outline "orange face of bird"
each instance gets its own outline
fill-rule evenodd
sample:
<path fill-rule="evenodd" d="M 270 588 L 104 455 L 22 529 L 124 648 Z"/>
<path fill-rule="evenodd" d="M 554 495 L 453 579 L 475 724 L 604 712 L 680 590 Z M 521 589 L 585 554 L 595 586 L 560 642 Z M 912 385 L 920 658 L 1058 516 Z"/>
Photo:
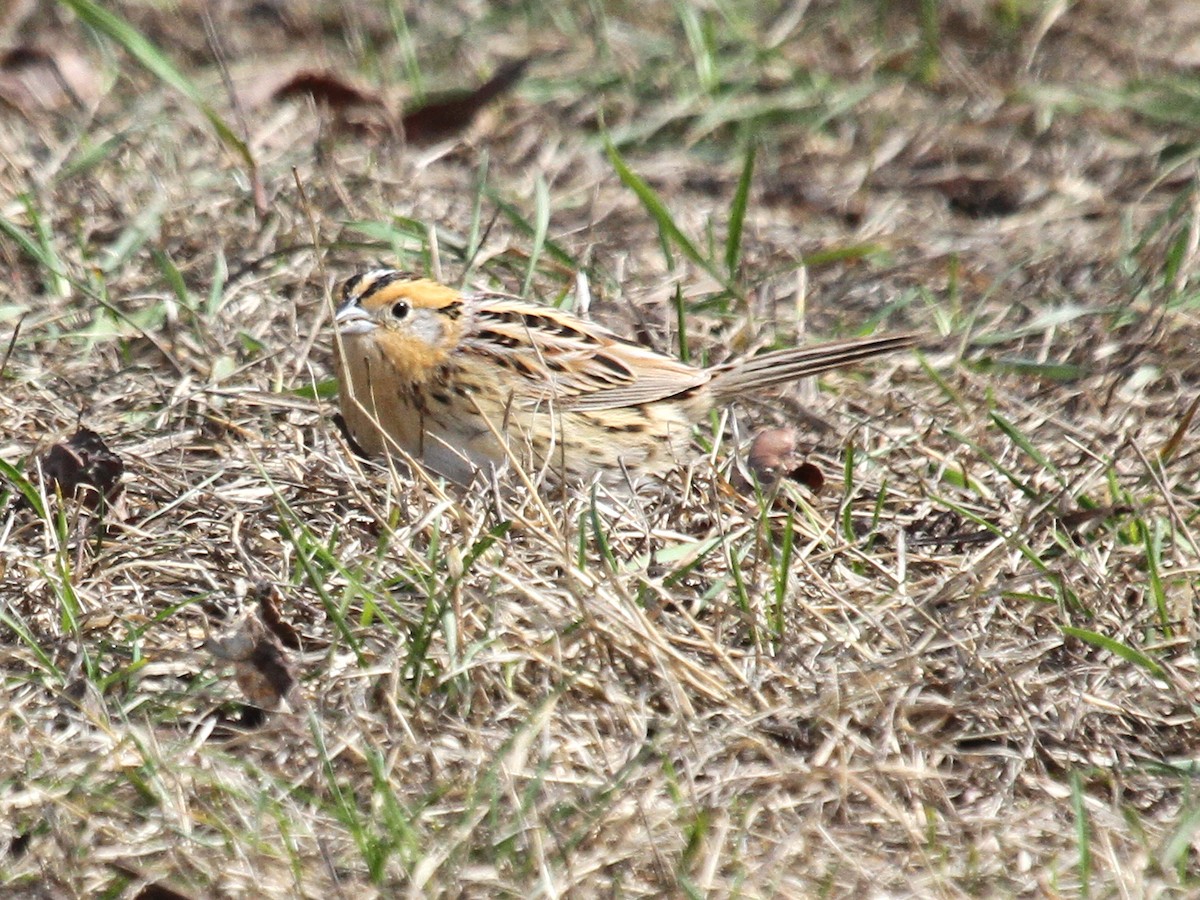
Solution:
<path fill-rule="evenodd" d="M 415 381 L 435 369 L 457 344 L 462 312 L 462 295 L 453 289 L 428 279 L 415 279 L 410 275 L 392 270 L 382 269 L 359 274 L 349 279 L 342 288 L 342 302 L 335 319 L 339 335 L 348 348 L 363 340 L 374 341 L 400 374 Z"/>

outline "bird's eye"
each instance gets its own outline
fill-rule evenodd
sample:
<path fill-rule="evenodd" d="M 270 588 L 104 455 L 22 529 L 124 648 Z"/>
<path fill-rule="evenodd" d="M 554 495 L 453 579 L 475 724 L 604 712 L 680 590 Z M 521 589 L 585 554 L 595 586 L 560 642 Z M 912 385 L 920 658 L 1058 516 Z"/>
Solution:
<path fill-rule="evenodd" d="M 393 317 L 399 320 L 404 318 L 409 314 L 411 307 L 408 302 L 403 300 L 395 302 L 391 309 Z"/>

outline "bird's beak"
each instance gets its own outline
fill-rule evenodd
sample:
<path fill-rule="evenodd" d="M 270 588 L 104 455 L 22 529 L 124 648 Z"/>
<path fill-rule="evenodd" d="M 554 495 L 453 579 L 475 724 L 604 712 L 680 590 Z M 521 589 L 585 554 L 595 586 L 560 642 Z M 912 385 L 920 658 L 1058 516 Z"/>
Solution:
<path fill-rule="evenodd" d="M 336 312 L 335 323 L 341 336 L 348 336 L 368 333 L 377 327 L 373 317 L 368 312 L 357 305 L 347 305 Z"/>

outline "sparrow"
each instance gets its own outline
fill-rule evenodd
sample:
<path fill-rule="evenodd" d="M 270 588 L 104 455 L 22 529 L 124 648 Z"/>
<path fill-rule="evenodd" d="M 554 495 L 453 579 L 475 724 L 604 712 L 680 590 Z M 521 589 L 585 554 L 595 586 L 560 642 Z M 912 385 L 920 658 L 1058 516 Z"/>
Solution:
<path fill-rule="evenodd" d="M 919 334 L 901 333 L 794 347 L 708 367 L 697 367 L 645 347 L 565 311 L 494 291 L 464 291 L 399 270 L 382 268 L 353 275 L 344 283 L 336 319 L 335 351 L 341 413 L 351 438 L 371 456 L 398 451 L 455 483 L 470 484 L 477 471 L 514 461 L 534 474 L 544 469 L 552 478 L 582 481 L 598 476 L 609 481 L 644 475 L 662 476 L 688 457 L 694 427 L 713 410 L 744 394 L 916 346 Z"/>

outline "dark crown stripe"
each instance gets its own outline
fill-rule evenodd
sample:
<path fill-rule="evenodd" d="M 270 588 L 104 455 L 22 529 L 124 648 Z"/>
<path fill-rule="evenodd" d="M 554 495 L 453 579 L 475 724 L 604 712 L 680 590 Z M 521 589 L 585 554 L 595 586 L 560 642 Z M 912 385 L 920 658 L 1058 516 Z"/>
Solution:
<path fill-rule="evenodd" d="M 362 294 L 360 299 L 364 300 L 384 289 L 394 283 L 405 280 L 412 280 L 416 277 L 411 273 L 398 270 L 387 270 L 377 274 L 373 281 Z"/>
<path fill-rule="evenodd" d="M 394 269 L 378 269 L 353 275 L 344 282 L 341 293 L 343 306 L 353 303 L 361 303 L 379 291 L 399 281 L 414 280 L 420 277 L 413 273 Z"/>

